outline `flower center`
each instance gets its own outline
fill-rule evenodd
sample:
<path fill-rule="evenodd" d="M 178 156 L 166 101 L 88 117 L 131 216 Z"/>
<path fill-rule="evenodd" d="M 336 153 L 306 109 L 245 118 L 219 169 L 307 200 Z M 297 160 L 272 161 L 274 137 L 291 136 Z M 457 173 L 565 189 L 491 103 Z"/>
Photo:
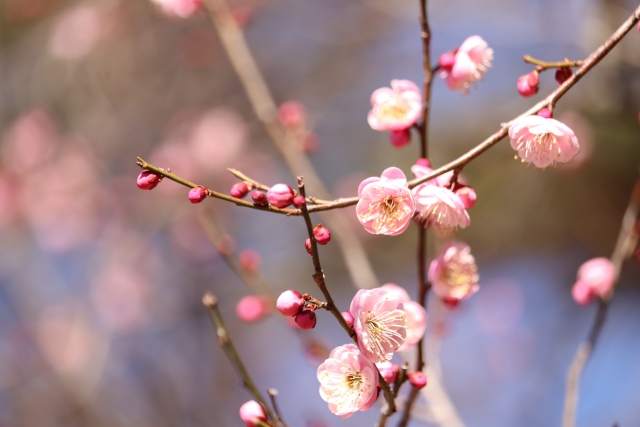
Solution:
<path fill-rule="evenodd" d="M 478 280 L 477 269 L 476 263 L 469 260 L 459 259 L 447 263 L 444 269 L 443 276 L 444 281 L 452 288 L 452 295 L 462 297 L 468 294 L 468 293 Z"/>
<path fill-rule="evenodd" d="M 370 204 L 366 213 L 360 215 L 363 221 L 367 221 L 374 220 L 373 227 L 374 231 L 378 233 L 382 230 L 396 230 L 398 222 L 402 222 L 411 213 L 409 207 L 404 203 L 403 197 L 394 197 L 390 195 L 386 195 L 382 200 Z"/>
<path fill-rule="evenodd" d="M 522 137 L 518 140 L 518 144 L 517 148 L 523 162 L 526 161 L 541 164 L 549 165 L 554 168 L 556 162 L 564 163 L 567 161 L 561 149 L 557 145 L 557 141 L 554 135 L 550 133 L 544 133 L 542 134 L 538 134 L 531 138 L 526 139 Z"/>
<path fill-rule="evenodd" d="M 366 329 L 371 340 L 368 344 L 369 350 L 379 358 L 379 361 L 387 360 L 387 354 L 398 348 L 403 344 L 405 337 L 397 332 L 398 327 L 404 326 L 405 322 L 405 318 L 401 311 L 395 310 L 392 312 L 386 312 L 376 315 L 370 312 L 365 322 Z"/>
<path fill-rule="evenodd" d="M 400 119 L 406 116 L 409 111 L 409 107 L 405 103 L 398 100 L 394 100 L 381 105 L 380 107 L 378 116 L 381 118 L 385 118 Z"/>

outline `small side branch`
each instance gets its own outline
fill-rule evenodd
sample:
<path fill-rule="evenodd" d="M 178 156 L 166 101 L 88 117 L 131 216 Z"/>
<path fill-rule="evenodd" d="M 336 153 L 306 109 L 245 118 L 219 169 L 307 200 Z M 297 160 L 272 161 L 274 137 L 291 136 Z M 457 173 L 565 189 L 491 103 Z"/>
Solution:
<path fill-rule="evenodd" d="M 527 63 L 531 64 L 536 65 L 536 70 L 541 71 L 551 68 L 555 68 L 572 67 L 570 68 L 581 67 L 584 63 L 584 61 L 580 60 L 573 61 L 566 58 L 564 61 L 553 62 L 549 62 L 537 59 L 528 54 L 523 56 L 523 60 Z"/>

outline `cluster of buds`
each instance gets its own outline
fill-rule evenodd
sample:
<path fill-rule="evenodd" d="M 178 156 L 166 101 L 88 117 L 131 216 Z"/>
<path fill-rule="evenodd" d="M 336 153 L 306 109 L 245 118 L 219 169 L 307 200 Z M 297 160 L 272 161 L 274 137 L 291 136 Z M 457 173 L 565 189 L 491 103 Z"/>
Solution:
<path fill-rule="evenodd" d="M 261 206 L 272 206 L 278 208 L 286 208 L 295 203 L 300 204 L 300 200 L 296 191 L 292 189 L 289 185 L 280 183 L 275 185 L 268 190 L 266 194 L 262 191 L 257 189 L 251 193 L 251 198 L 255 204 Z M 239 198 L 243 198 L 248 194 L 251 189 L 256 188 L 253 183 L 240 182 L 233 185 L 229 193 L 234 197 Z M 302 203 L 304 203 L 304 198 L 302 198 Z"/>
<path fill-rule="evenodd" d="M 539 80 L 539 74 L 549 68 L 548 66 L 537 65 L 533 71 L 519 77 L 517 81 L 517 90 L 522 97 L 528 98 L 538 93 L 540 87 Z M 565 58 L 567 65 L 558 67 L 556 68 L 555 79 L 558 84 L 562 84 L 573 75 L 572 66 L 576 66 L 580 62 L 572 62 Z M 530 61 L 530 59 L 528 60 L 525 56 L 525 60 Z"/>
<path fill-rule="evenodd" d="M 306 330 L 314 328 L 316 325 L 316 317 L 315 310 L 317 305 L 311 303 L 307 304 L 312 298 L 307 294 L 303 295 L 294 290 L 287 290 L 280 295 L 276 303 L 277 308 L 283 315 L 295 318 L 295 323 L 301 328 Z"/>

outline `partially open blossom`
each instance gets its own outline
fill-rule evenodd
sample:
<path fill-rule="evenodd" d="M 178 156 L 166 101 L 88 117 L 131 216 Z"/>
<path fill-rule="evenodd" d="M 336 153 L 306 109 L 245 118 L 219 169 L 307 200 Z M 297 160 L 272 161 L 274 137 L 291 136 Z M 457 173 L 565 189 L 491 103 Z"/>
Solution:
<path fill-rule="evenodd" d="M 470 218 L 460 197 L 449 189 L 428 183 L 418 185 L 413 191 L 415 196 L 416 212 L 416 220 L 428 227 L 433 227 L 439 231 L 445 233 L 457 230 L 459 228 L 466 228 L 470 223 Z"/>
<path fill-rule="evenodd" d="M 389 283 L 382 286 L 381 288 L 393 293 L 399 297 L 402 301 L 405 313 L 406 326 L 406 337 L 403 344 L 397 351 L 406 351 L 412 349 L 423 337 L 426 330 L 428 317 L 425 308 L 418 303 L 412 300 L 404 288 L 392 283 Z"/>
<path fill-rule="evenodd" d="M 244 182 L 240 182 L 233 185 L 230 191 L 231 196 L 235 197 L 236 198 L 243 198 L 248 194 L 249 190 L 249 189 L 248 185 Z"/>
<path fill-rule="evenodd" d="M 320 383 L 320 397 L 327 402 L 331 412 L 343 418 L 349 418 L 354 412 L 368 410 L 375 402 L 377 398 L 378 377 L 374 364 L 362 355 L 357 346 L 352 343 L 335 348 L 331 352 L 328 359 L 318 367 L 317 376 Z"/>
<path fill-rule="evenodd" d="M 467 186 L 463 186 L 454 192 L 460 198 L 466 210 L 473 208 L 475 205 L 477 197 L 475 190 L 471 187 Z"/>
<path fill-rule="evenodd" d="M 393 131 L 389 134 L 391 144 L 396 148 L 401 148 L 409 144 L 411 139 L 411 134 L 409 129 Z"/>
<path fill-rule="evenodd" d="M 294 290 L 287 290 L 282 293 L 278 298 L 276 304 L 277 309 L 284 315 L 291 317 L 296 316 L 304 307 L 304 301 L 301 294 Z"/>
<path fill-rule="evenodd" d="M 241 406 L 239 411 L 240 417 L 247 427 L 260 427 L 256 420 L 262 421 L 268 424 L 267 418 L 264 410 L 258 402 L 252 400 L 245 403 Z"/>
<path fill-rule="evenodd" d="M 156 187 L 161 181 L 163 177 L 159 175 L 152 171 L 144 169 L 139 175 L 137 179 L 137 185 L 140 189 L 145 190 L 150 190 Z"/>
<path fill-rule="evenodd" d="M 579 269 L 577 275 L 577 280 L 572 290 L 572 294 L 577 303 L 581 305 L 585 305 L 589 303 L 593 297 L 603 297 L 610 293 L 614 286 L 616 278 L 616 273 L 615 268 L 609 259 L 600 257 L 592 259 L 584 263 Z"/>
<path fill-rule="evenodd" d="M 407 129 L 414 125 L 418 120 L 422 111 L 422 99 L 420 90 L 416 84 L 408 80 L 391 80 L 391 88 L 386 87 L 375 90 L 371 97 L 371 103 L 373 108 L 368 115 L 368 122 L 372 129 L 380 131 L 399 131 Z"/>
<path fill-rule="evenodd" d="M 509 130 L 509 135 L 512 148 L 517 151 L 523 162 L 532 163 L 539 168 L 553 167 L 557 163 L 565 163 L 572 159 L 579 151 L 578 141 L 573 131 L 567 126 L 557 120 L 536 115 L 521 118 L 515 121 Z"/>
<path fill-rule="evenodd" d="M 236 314 L 239 319 L 245 322 L 251 323 L 259 320 L 270 312 L 269 302 L 263 297 L 255 295 L 249 295 L 242 298 L 238 303 L 236 307 Z"/>
<path fill-rule="evenodd" d="M 344 311 L 341 313 L 347 324 L 353 329 L 354 325 L 354 318 L 350 311 Z"/>
<path fill-rule="evenodd" d="M 308 330 L 314 328 L 316 325 L 316 315 L 313 310 L 308 308 L 303 308 L 295 317 L 295 321 L 298 326 L 302 329 Z"/>
<path fill-rule="evenodd" d="M 458 301 L 467 298 L 479 289 L 478 280 L 477 268 L 474 257 L 471 254 L 469 246 L 463 243 L 451 241 L 447 244 L 437 258 L 434 259 L 430 265 L 428 273 L 428 278 L 436 295 L 446 301 Z"/>
<path fill-rule="evenodd" d="M 262 206 L 268 206 L 269 202 L 266 194 L 263 192 L 259 190 L 255 190 L 252 194 L 252 199 L 255 204 Z"/>
<path fill-rule="evenodd" d="M 267 194 L 267 198 L 270 204 L 278 208 L 285 208 L 292 204 L 295 194 L 293 189 L 289 185 L 285 184 L 276 184 L 268 190 Z"/>
<path fill-rule="evenodd" d="M 409 381 L 413 387 L 419 390 L 426 386 L 427 382 L 427 378 L 425 374 L 423 372 L 419 371 L 413 371 L 407 373 L 407 377 Z"/>
<path fill-rule="evenodd" d="M 317 243 L 321 245 L 325 245 L 330 241 L 331 237 L 330 230 L 325 227 L 322 226 L 322 224 L 318 224 L 313 230 L 314 239 L 315 239 Z"/>
<path fill-rule="evenodd" d="M 259 267 L 261 262 L 261 258 L 260 253 L 253 249 L 246 249 L 241 251 L 238 257 L 238 260 L 242 268 L 248 271 L 252 272 L 257 271 Z"/>
<path fill-rule="evenodd" d="M 287 128 L 297 128 L 305 125 L 306 118 L 306 110 L 303 104 L 298 101 L 292 100 L 280 105 L 277 113 L 278 119 L 283 126 Z"/>
<path fill-rule="evenodd" d="M 571 67 L 560 67 L 556 69 L 555 78 L 559 85 L 560 84 L 564 83 L 567 79 L 571 77 L 573 73 Z"/>
<path fill-rule="evenodd" d="M 372 177 L 363 180 L 359 187 L 358 192 L 360 199 L 356 207 L 357 217 L 367 232 L 374 234 L 397 235 L 406 230 L 415 211 L 414 196 L 407 186 L 406 176 L 400 169 L 393 167 L 384 170 L 380 178 Z"/>
<path fill-rule="evenodd" d="M 354 329 L 356 333 L 359 347 L 365 357 L 374 362 L 382 362 L 391 359 L 393 353 L 401 347 L 406 337 L 406 318 L 402 299 L 395 293 L 383 288 L 369 290 L 360 289 L 351 302 L 350 311 L 354 319 Z"/>
<path fill-rule="evenodd" d="M 538 72 L 535 70 L 518 78 L 517 83 L 517 88 L 520 95 L 524 97 L 530 97 L 536 94 L 539 90 L 539 79 Z"/>
<path fill-rule="evenodd" d="M 400 370 L 397 365 L 389 361 L 379 363 L 375 363 L 378 370 L 385 381 L 389 384 L 393 384 L 397 378 Z"/>
<path fill-rule="evenodd" d="M 475 35 L 466 39 L 458 49 L 451 53 L 453 56 L 453 64 L 451 64 L 450 56 L 442 57 L 440 62 L 445 63 L 446 67 L 441 67 L 440 77 L 444 78 L 448 88 L 451 90 L 459 90 L 464 93 L 468 93 L 470 85 L 481 79 L 491 65 L 493 58 L 493 51 L 483 39 L 479 36 Z"/>
<path fill-rule="evenodd" d="M 188 194 L 188 197 L 191 203 L 196 204 L 201 202 L 206 198 L 208 193 L 207 189 L 201 186 L 198 186 L 191 189 Z"/>

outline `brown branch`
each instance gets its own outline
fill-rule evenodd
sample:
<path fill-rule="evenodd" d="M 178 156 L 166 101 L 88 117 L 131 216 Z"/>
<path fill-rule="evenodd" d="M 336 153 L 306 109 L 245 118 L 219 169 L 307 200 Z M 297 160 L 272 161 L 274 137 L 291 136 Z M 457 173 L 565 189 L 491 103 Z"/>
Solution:
<path fill-rule="evenodd" d="M 571 363 L 567 373 L 562 427 L 574 427 L 579 397 L 579 386 L 582 373 L 595 346 L 605 321 L 608 308 L 616 285 L 604 298 L 599 300 L 599 305 L 587 338 L 579 347 Z M 640 209 L 640 177 L 634 185 L 629 204 L 625 212 L 616 245 L 610 259 L 614 266 L 615 272 L 615 282 L 617 283 L 624 261 L 630 257 L 638 243 L 638 234 L 635 225 Z"/>
<path fill-rule="evenodd" d="M 523 60 L 527 63 L 536 65 L 536 70 L 541 71 L 551 68 L 555 68 L 572 67 L 572 68 L 579 67 L 583 65 L 584 61 L 580 60 L 573 61 L 566 59 L 563 61 L 553 62 L 549 62 L 537 59 L 528 54 L 523 56 Z"/>

